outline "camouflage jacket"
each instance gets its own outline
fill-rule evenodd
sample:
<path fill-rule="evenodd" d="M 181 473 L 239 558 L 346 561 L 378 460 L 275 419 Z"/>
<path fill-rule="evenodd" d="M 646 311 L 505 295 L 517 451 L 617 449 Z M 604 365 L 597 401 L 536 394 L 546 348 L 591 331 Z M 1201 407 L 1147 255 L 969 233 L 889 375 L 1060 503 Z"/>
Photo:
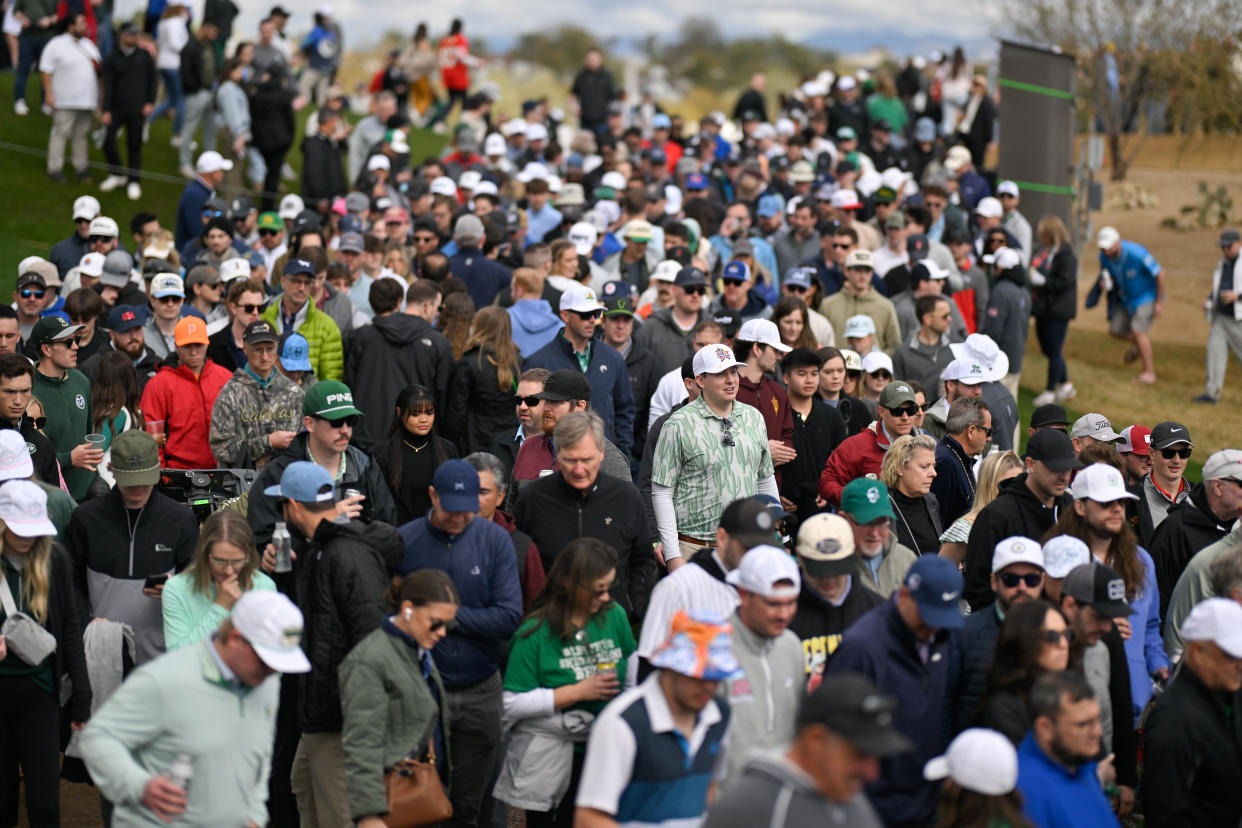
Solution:
<path fill-rule="evenodd" d="M 273 431 L 284 430 L 296 432 L 301 431 L 303 390 L 277 370 L 266 386 L 262 386 L 245 367 L 236 370 L 232 378 L 220 391 L 212 411 L 210 437 L 210 446 L 220 468 L 255 468 L 259 461 L 270 458 L 275 452 L 267 439 Z"/>

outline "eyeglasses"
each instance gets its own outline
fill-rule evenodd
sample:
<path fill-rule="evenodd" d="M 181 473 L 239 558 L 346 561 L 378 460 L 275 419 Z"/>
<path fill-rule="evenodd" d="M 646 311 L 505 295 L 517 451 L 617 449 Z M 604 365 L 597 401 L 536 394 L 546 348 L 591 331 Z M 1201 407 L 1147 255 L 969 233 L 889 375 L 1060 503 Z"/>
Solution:
<path fill-rule="evenodd" d="M 346 426 L 353 427 L 357 420 L 357 415 L 350 415 L 336 419 L 332 419 L 321 417 L 316 418 L 328 424 L 331 429 L 339 429 Z"/>
<path fill-rule="evenodd" d="M 243 304 L 241 305 L 237 305 L 238 310 L 248 314 L 253 314 L 259 312 L 263 305 L 255 304 Z"/>
<path fill-rule="evenodd" d="M 917 405 L 911 404 L 897 408 L 890 408 L 888 409 L 894 417 L 907 417 L 914 418 L 920 413 L 920 409 Z"/>
<path fill-rule="evenodd" d="M 535 408 L 543 402 L 543 398 L 533 395 L 531 396 L 515 396 L 514 399 L 515 405 L 525 405 L 529 408 Z"/>
<path fill-rule="evenodd" d="M 451 631 L 457 627 L 458 623 L 456 619 L 449 620 L 441 619 L 432 619 L 429 623 L 429 631 L 434 632 L 443 629 L 447 631 Z"/>
<path fill-rule="evenodd" d="M 602 317 L 602 311 L 575 311 L 575 313 L 582 322 L 593 321 L 599 321 Z"/>
<path fill-rule="evenodd" d="M 267 229 L 259 229 L 258 234 L 262 237 L 279 235 L 283 231 L 279 230 Z"/>
<path fill-rule="evenodd" d="M 999 579 L 1006 588 L 1016 588 L 1020 583 L 1024 583 L 1028 588 L 1036 588 L 1042 583 L 1043 573 L 1027 573 L 1023 574 L 1011 573 L 1000 573 Z"/>
<path fill-rule="evenodd" d="M 43 290 L 23 289 L 20 293 L 21 297 L 26 299 L 33 298 L 41 299 L 45 297 L 47 291 Z"/>
<path fill-rule="evenodd" d="M 740 286 L 745 284 L 746 280 L 739 279 L 733 278 L 723 278 L 722 283 L 726 286 Z"/>
<path fill-rule="evenodd" d="M 1175 457 L 1179 457 L 1182 459 L 1187 459 L 1191 456 L 1192 450 L 1191 448 L 1183 448 L 1179 449 L 1171 448 L 1165 448 L 1160 450 L 1163 457 L 1167 460 L 1171 460 Z"/>
<path fill-rule="evenodd" d="M 1044 642 L 1054 646 L 1058 645 L 1063 639 L 1067 646 L 1072 643 L 1074 638 L 1074 631 L 1069 628 L 1061 630 L 1044 630 L 1041 637 Z"/>
<path fill-rule="evenodd" d="M 993 433 L 993 427 L 985 427 L 977 425 L 972 424 L 971 427 L 979 430 L 983 432 L 986 438 L 991 438 Z"/>
<path fill-rule="evenodd" d="M 736 444 L 733 438 L 732 430 L 733 426 L 733 422 L 730 417 L 722 419 L 722 445 L 733 448 Z"/>
<path fill-rule="evenodd" d="M 245 567 L 247 563 L 247 559 L 224 559 L 213 556 L 209 556 L 209 560 L 212 566 L 222 569 L 227 569 L 239 571 Z"/>
<path fill-rule="evenodd" d="M 694 285 L 690 286 L 681 287 L 686 294 L 693 295 L 706 295 L 706 286 L 702 285 Z"/>
<path fill-rule="evenodd" d="M 308 278 L 302 278 L 284 277 L 283 281 L 288 282 L 290 285 L 295 286 L 309 288 L 313 280 Z"/>

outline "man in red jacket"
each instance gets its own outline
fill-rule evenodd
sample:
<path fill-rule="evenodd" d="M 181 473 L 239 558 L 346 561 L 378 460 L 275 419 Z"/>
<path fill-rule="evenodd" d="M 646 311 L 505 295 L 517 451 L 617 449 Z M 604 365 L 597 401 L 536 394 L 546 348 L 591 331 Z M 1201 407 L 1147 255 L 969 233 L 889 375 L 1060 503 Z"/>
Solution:
<path fill-rule="evenodd" d="M 819 479 L 819 495 L 833 505 L 839 507 L 842 488 L 852 480 L 870 474 L 879 475 L 885 452 L 898 437 L 910 434 L 914 427 L 920 410 L 916 402 L 914 392 L 909 384 L 901 380 L 888 383 L 883 390 L 878 402 L 879 419 L 860 432 L 844 440 L 829 457 Z"/>
<path fill-rule="evenodd" d="M 211 411 L 220 391 L 232 376 L 231 372 L 207 358 L 208 335 L 205 321 L 194 317 L 184 317 L 177 324 L 174 334 L 176 356 L 166 361 L 155 376 L 147 383 L 142 396 L 142 408 L 147 422 L 163 421 L 166 438 L 160 450 L 161 468 L 207 469 L 215 467 L 216 462 L 209 445 Z"/>

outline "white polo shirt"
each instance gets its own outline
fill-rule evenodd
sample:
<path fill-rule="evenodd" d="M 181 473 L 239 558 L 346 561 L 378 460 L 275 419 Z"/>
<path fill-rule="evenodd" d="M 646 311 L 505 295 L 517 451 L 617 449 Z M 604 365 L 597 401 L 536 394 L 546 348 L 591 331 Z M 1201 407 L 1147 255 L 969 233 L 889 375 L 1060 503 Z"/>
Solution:
<path fill-rule="evenodd" d="M 44 49 L 39 64 L 39 71 L 51 74 L 51 88 L 55 109 L 95 110 L 98 105 L 98 83 L 95 66 L 101 59 L 97 46 L 87 38 L 75 39 L 67 32 L 51 39 Z"/>

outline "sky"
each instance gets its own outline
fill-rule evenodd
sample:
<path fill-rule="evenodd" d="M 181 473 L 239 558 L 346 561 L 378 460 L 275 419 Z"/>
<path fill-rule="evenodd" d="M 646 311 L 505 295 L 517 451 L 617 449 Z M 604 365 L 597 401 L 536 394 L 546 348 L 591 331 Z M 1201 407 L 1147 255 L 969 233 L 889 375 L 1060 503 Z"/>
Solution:
<path fill-rule="evenodd" d="M 458 0 L 452 3 L 378 3 L 374 0 L 328 0 L 336 17 L 343 23 L 346 45 L 371 45 L 389 28 L 412 32 L 419 20 L 426 20 L 434 36 L 443 33 L 454 15 L 464 19 L 467 36 L 473 32 L 502 47 L 522 32 L 571 22 L 603 36 L 639 37 L 649 32 L 675 31 L 677 22 L 710 9 L 726 36 L 780 33 L 791 39 L 835 48 L 857 44 L 856 52 L 878 45 L 889 45 L 894 52 L 928 51 L 962 42 L 970 53 L 996 49 L 990 39 L 992 26 L 978 0 L 927 0 L 887 3 L 870 0 L 765 0 L 757 14 L 755 0 L 713 0 L 708 4 L 686 0 L 632 0 L 622 3 L 611 0 Z M 308 31 L 314 11 L 324 5 L 324 0 L 281 0 L 294 13 L 287 30 L 294 35 Z M 276 0 L 234 0 L 243 9 L 236 26 L 241 32 L 256 31 L 258 21 Z M 124 15 L 144 6 L 145 0 L 116 0 L 117 12 Z M 201 12 L 201 2 L 194 2 L 196 14 Z M 419 7 L 432 7 L 422 17 Z M 911 14 L 912 7 L 919 10 L 917 18 Z"/>

